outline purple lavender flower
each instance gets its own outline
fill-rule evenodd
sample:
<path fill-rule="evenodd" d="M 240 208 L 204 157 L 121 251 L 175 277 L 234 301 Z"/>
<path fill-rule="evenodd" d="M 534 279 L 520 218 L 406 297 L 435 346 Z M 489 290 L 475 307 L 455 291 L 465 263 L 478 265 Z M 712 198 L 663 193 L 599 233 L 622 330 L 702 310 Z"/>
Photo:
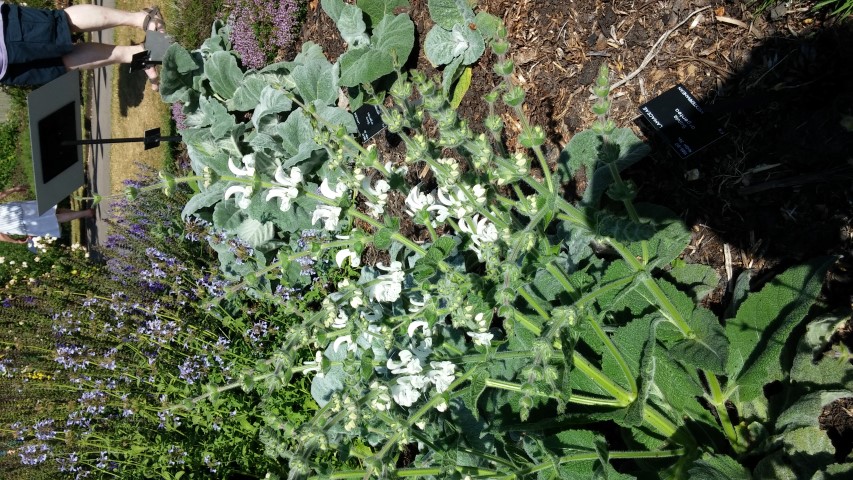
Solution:
<path fill-rule="evenodd" d="M 293 40 L 293 33 L 297 23 L 298 6 L 296 0 L 226 0 L 225 7 L 231 11 L 227 23 L 231 28 L 230 36 L 234 50 L 240 55 L 243 65 L 248 68 L 261 68 L 278 49 L 287 47 Z"/>
<path fill-rule="evenodd" d="M 171 109 L 172 117 L 175 122 L 177 130 L 185 130 L 187 127 L 186 120 L 186 116 L 183 110 L 183 103 L 179 101 L 172 104 Z"/>

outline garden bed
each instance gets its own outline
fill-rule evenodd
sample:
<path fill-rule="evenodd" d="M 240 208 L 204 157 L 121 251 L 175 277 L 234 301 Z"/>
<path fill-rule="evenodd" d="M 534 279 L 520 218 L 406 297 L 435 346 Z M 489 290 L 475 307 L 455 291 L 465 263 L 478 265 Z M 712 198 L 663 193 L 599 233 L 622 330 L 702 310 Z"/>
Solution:
<path fill-rule="evenodd" d="M 806 3 L 756 14 L 744 2 L 716 2 L 708 0 L 676 0 L 664 8 L 657 2 L 482 0 L 478 8 L 502 17 L 507 26 L 512 57 L 518 66 L 519 82 L 527 92 L 525 108 L 534 123 L 545 127 L 552 162 L 572 135 L 592 125 L 590 88 L 603 61 L 613 69 L 615 81 L 638 70 L 637 76 L 615 91 L 611 115 L 618 126 L 631 126 L 639 115 L 639 106 L 680 82 L 716 114 L 728 133 L 723 139 L 684 161 L 664 144 L 651 138 L 652 154 L 624 174 L 639 184 L 641 200 L 666 205 L 681 215 L 694 232 L 685 260 L 714 266 L 725 280 L 748 268 L 763 274 L 824 253 L 844 256 L 831 277 L 827 292 L 838 305 L 849 305 L 853 291 L 853 187 L 853 88 L 846 67 L 853 62 L 852 25 L 811 11 Z M 315 1 L 310 1 L 300 40 L 318 42 L 332 61 L 347 49 L 335 25 Z M 484 54 L 473 70 L 473 81 L 459 109 L 476 126 L 488 115 L 482 97 L 500 82 L 491 68 L 493 57 Z M 421 43 L 432 24 L 425 0 L 413 0 L 409 10 Z M 422 54 L 422 47 L 409 58 L 409 66 L 440 75 Z M 725 281 L 711 299 L 720 302 L 729 286 Z M 392 150 L 380 135 L 377 145 Z"/>

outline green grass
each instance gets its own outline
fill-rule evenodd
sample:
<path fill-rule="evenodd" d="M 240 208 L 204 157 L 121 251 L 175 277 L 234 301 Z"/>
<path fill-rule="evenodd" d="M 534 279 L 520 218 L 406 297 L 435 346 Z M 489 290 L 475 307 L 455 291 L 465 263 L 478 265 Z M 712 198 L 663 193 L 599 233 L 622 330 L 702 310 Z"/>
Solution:
<path fill-rule="evenodd" d="M 826 11 L 830 16 L 834 16 L 840 18 L 845 18 L 849 16 L 853 13 L 853 0 L 820 0 L 814 4 L 813 11 Z M 782 0 L 754 0 L 748 4 L 758 12 L 762 12 L 771 7 L 780 3 Z"/>
<path fill-rule="evenodd" d="M 211 36 L 211 28 L 213 21 L 221 16 L 223 0 L 202 1 L 198 0 L 173 0 L 164 6 L 168 33 L 174 36 L 175 40 L 186 48 L 191 50 L 199 47 L 203 41 Z"/>

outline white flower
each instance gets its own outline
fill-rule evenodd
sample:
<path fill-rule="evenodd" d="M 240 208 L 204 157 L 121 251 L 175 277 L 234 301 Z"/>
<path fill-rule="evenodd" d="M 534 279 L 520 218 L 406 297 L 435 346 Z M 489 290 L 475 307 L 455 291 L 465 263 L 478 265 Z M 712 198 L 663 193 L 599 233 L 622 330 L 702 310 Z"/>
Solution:
<path fill-rule="evenodd" d="M 333 231 L 337 229 L 339 219 L 342 209 L 337 207 L 322 204 L 317 206 L 313 214 L 312 221 L 312 225 L 315 224 L 322 219 L 324 220 L 324 229 L 328 231 Z"/>
<path fill-rule="evenodd" d="M 408 172 L 408 168 L 407 165 L 403 164 L 397 167 L 394 166 L 392 162 L 389 161 L 384 164 L 385 169 L 391 174 L 397 174 L 401 176 L 405 176 Z"/>
<path fill-rule="evenodd" d="M 397 384 L 391 387 L 391 393 L 395 402 L 404 407 L 408 407 L 412 405 L 419 399 L 421 392 L 429 383 L 425 376 L 416 375 L 397 377 Z"/>
<path fill-rule="evenodd" d="M 397 377 L 397 384 L 391 387 L 391 394 L 395 402 L 399 405 L 404 407 L 408 407 L 414 404 L 419 398 L 421 393 L 416 385 L 420 383 L 419 378 L 421 379 L 424 377 L 415 376 Z"/>
<path fill-rule="evenodd" d="M 471 337 L 473 342 L 475 345 L 490 346 L 492 340 L 494 336 L 492 333 L 486 332 L 482 333 L 468 332 L 467 335 Z"/>
<path fill-rule="evenodd" d="M 255 162 L 254 153 L 243 156 L 242 161 L 242 168 L 238 167 L 235 163 L 233 158 L 229 158 L 228 163 L 228 167 L 233 174 L 239 177 L 253 177 L 255 173 Z"/>
<path fill-rule="evenodd" d="M 347 350 L 351 351 L 355 351 L 357 349 L 357 345 L 353 341 L 351 335 L 345 335 L 336 338 L 332 346 L 332 350 L 337 353 L 342 344 L 347 344 Z"/>
<path fill-rule="evenodd" d="M 439 403 L 435 406 L 436 410 L 440 412 L 444 412 L 447 410 L 448 406 L 447 402 L 442 398 Z"/>
<path fill-rule="evenodd" d="M 336 253 L 335 260 L 339 268 L 342 268 L 344 261 L 349 258 L 351 267 L 358 267 L 360 264 L 360 258 L 356 252 L 352 250 L 348 249 L 342 249 Z"/>
<path fill-rule="evenodd" d="M 483 260 L 480 249 L 483 243 L 493 243 L 497 241 L 498 237 L 498 232 L 494 224 L 485 218 L 482 218 L 478 215 L 474 215 L 470 222 L 463 220 L 459 224 L 461 230 L 469 234 L 474 245 L 470 248 L 477 253 L 479 259 Z M 474 229 L 471 228 L 470 224 L 474 224 Z"/>
<path fill-rule="evenodd" d="M 274 177 L 276 182 L 284 186 L 295 187 L 303 181 L 303 176 L 300 168 L 295 166 L 291 168 L 289 176 L 285 176 L 283 168 L 280 164 L 274 173 Z"/>
<path fill-rule="evenodd" d="M 346 313 L 342 310 L 340 310 L 337 317 L 336 317 L 330 327 L 336 329 L 341 329 L 346 327 L 349 319 Z"/>
<path fill-rule="evenodd" d="M 361 186 L 362 190 L 366 193 L 369 199 L 366 203 L 370 210 L 370 215 L 377 218 L 383 214 L 385 205 L 387 203 L 388 191 L 390 190 L 390 186 L 386 180 L 382 179 L 378 180 L 375 187 L 371 186 L 370 179 L 366 178 L 362 181 Z"/>
<path fill-rule="evenodd" d="M 399 354 L 399 362 L 389 358 L 386 363 L 386 367 L 394 374 L 401 374 L 412 375 L 420 373 L 423 369 L 420 359 L 413 355 L 411 351 L 407 350 L 402 350 Z"/>
<path fill-rule="evenodd" d="M 429 362 L 432 369 L 426 375 L 428 379 L 435 387 L 437 392 L 440 393 L 446 391 L 455 379 L 455 364 L 448 361 L 442 361 L 438 362 Z"/>
<path fill-rule="evenodd" d="M 461 218 L 466 216 L 473 212 L 474 208 L 462 187 L 454 186 L 449 189 L 441 188 L 437 189 L 437 197 L 439 202 L 427 208 L 428 210 L 437 212 L 437 221 L 441 222 L 448 216 L 452 216 L 456 218 Z M 470 192 L 477 204 L 482 205 L 485 203 L 485 188 L 478 184 L 472 187 Z"/>
<path fill-rule="evenodd" d="M 343 183 L 338 183 L 333 190 L 329 184 L 328 179 L 324 178 L 319 188 L 320 194 L 327 198 L 335 200 L 342 197 L 347 190 L 347 186 Z"/>
<path fill-rule="evenodd" d="M 243 185 L 232 185 L 226 189 L 224 196 L 224 200 L 228 200 L 231 197 L 237 195 L 236 202 L 240 209 L 244 209 L 248 208 L 251 202 L 251 197 L 253 190 L 251 186 Z"/>
<path fill-rule="evenodd" d="M 312 361 L 307 361 L 302 364 L 310 367 L 302 371 L 305 373 L 310 372 L 317 372 L 316 376 L 322 379 L 324 375 L 321 370 L 322 364 L 323 353 L 319 350 L 315 352 L 315 359 Z"/>
<path fill-rule="evenodd" d="M 389 267 L 385 267 L 382 263 L 377 264 L 377 268 L 389 272 L 379 276 L 375 279 L 373 284 L 368 289 L 368 296 L 373 299 L 380 302 L 391 302 L 395 301 L 399 298 L 402 291 L 402 283 L 405 278 L 405 272 L 402 271 L 402 263 L 398 261 L 393 261 Z"/>
<path fill-rule="evenodd" d="M 280 198 L 282 201 L 279 209 L 283 212 L 290 211 L 292 200 L 298 197 L 298 189 L 294 187 L 284 187 L 282 188 L 272 188 L 268 190 L 265 200 L 269 201 L 274 198 Z"/>
<path fill-rule="evenodd" d="M 427 322 L 423 321 L 412 321 L 408 327 L 407 332 L 409 337 L 414 337 L 418 329 L 422 329 L 427 337 L 430 335 L 429 326 Z"/>
<path fill-rule="evenodd" d="M 409 301 L 411 305 L 407 310 L 411 313 L 418 313 L 424 310 L 426 303 L 430 301 L 431 297 L 430 293 L 423 293 L 423 300 L 418 300 L 409 296 Z"/>
<path fill-rule="evenodd" d="M 435 196 L 432 194 L 425 194 L 419 191 L 420 185 L 417 185 L 410 191 L 405 200 L 405 204 L 407 208 L 406 212 L 409 216 L 414 217 L 421 211 L 431 206 L 435 203 Z"/>

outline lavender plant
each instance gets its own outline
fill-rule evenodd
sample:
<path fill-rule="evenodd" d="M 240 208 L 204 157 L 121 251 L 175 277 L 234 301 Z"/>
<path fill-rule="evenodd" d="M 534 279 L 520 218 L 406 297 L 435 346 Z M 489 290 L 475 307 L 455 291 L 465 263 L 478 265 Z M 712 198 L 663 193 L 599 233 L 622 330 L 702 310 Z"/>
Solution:
<path fill-rule="evenodd" d="M 293 41 L 299 22 L 300 11 L 304 8 L 298 0 L 225 0 L 223 7 L 229 12 L 227 24 L 231 27 L 230 40 L 242 63 L 247 68 L 260 68 L 272 62 L 281 49 L 289 47 Z"/>
<path fill-rule="evenodd" d="M 250 372 L 269 369 L 268 357 L 277 351 L 299 305 L 314 301 L 294 289 L 277 293 L 290 301 L 291 308 L 281 309 L 277 303 L 254 301 L 236 294 L 223 298 L 232 285 L 219 277 L 209 242 L 228 241 L 229 237 L 198 218 L 185 225 L 179 214 L 186 200 L 179 185 L 166 197 L 161 190 L 127 182 L 135 201 L 114 201 L 112 233 L 104 252 L 107 261 L 103 267 L 81 264 L 75 274 L 40 278 L 25 288 L 5 291 L 2 328 L 10 331 L 2 345 L 0 380 L 4 402 L 12 419 L 4 413 L 0 436 L 11 445 L 6 452 L 24 469 L 18 478 L 29 478 L 42 471 L 50 478 L 66 477 L 179 478 L 187 473 L 212 478 L 232 478 L 238 475 L 261 476 L 270 471 L 287 472 L 287 463 L 264 453 L 262 426 L 268 411 L 300 426 L 318 407 L 311 398 L 307 377 L 272 391 L 216 389 L 209 386 L 228 383 Z M 22 401 L 37 398 L 40 406 L 32 415 L 23 415 Z M 331 453 L 322 460 L 330 465 L 341 465 Z M 291 351 L 295 359 L 307 359 L 307 352 Z"/>

